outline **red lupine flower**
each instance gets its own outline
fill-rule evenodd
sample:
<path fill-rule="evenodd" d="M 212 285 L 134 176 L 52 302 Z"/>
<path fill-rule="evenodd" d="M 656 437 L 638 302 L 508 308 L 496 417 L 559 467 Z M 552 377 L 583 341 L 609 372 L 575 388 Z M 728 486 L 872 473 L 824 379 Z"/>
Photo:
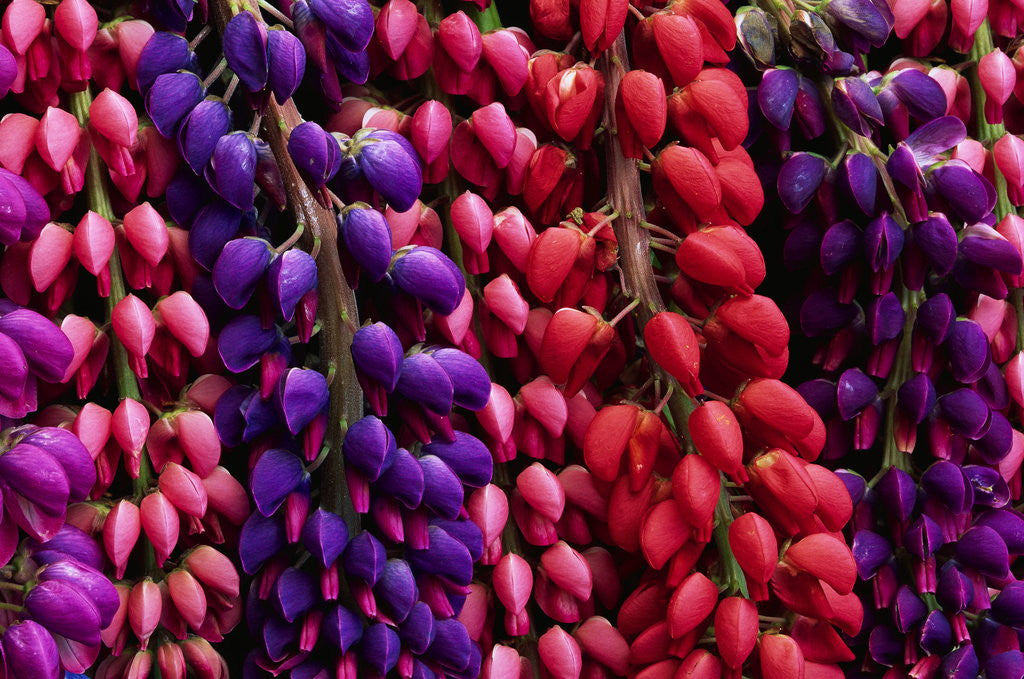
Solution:
<path fill-rule="evenodd" d="M 713 527 L 713 516 L 720 494 L 720 478 L 718 470 L 702 455 L 685 455 L 676 467 L 672 476 L 672 486 L 673 496 L 687 522 L 692 525 L 695 539 L 699 542 L 706 542 L 710 540 Z"/>
<path fill-rule="evenodd" d="M 557 384 L 565 384 L 565 394 L 570 397 L 580 390 L 607 354 L 615 335 L 614 328 L 597 315 L 570 308 L 562 308 L 557 311 L 546 326 L 538 357 L 541 369 Z"/>
<path fill-rule="evenodd" d="M 446 153 L 452 132 L 452 121 L 450 111 L 440 102 L 433 100 L 429 100 L 420 105 L 412 117 L 410 128 L 410 136 L 412 144 L 425 163 L 429 165 Z"/>
<path fill-rule="evenodd" d="M 463 252 L 463 263 L 469 273 L 480 274 L 490 270 L 486 252 L 491 240 L 493 229 L 493 215 L 486 202 L 478 195 L 467 190 L 453 201 L 450 209 L 452 224 L 466 249 Z"/>
<path fill-rule="evenodd" d="M 140 504 L 140 518 L 142 527 L 155 552 L 157 565 L 162 566 L 176 546 L 178 540 L 180 521 L 176 510 L 162 493 L 158 491 L 147 495 Z"/>
<path fill-rule="evenodd" d="M 571 307 L 578 303 L 583 294 L 585 286 L 593 274 L 596 241 L 568 222 L 564 222 L 557 228 L 549 228 L 542 232 L 531 248 L 526 271 L 527 282 L 532 292 L 542 301 L 551 302 L 557 299 L 559 306 Z"/>
<path fill-rule="evenodd" d="M 551 144 L 546 144 L 537 148 L 531 158 L 526 172 L 523 190 L 523 199 L 529 211 L 544 225 L 553 223 L 559 216 L 578 206 L 582 197 L 582 175 L 577 165 L 577 158 L 566 150 Z"/>
<path fill-rule="evenodd" d="M 544 667 L 553 679 L 578 679 L 582 670 L 582 656 L 578 643 L 561 626 L 554 625 L 538 639 L 537 650 Z"/>
<path fill-rule="evenodd" d="M 766 679 L 802 679 L 805 675 L 805 661 L 798 644 L 790 636 L 779 634 L 765 634 L 760 639 L 758 644 L 762 676 Z"/>
<path fill-rule="evenodd" d="M 48 289 L 57 279 L 71 260 L 73 236 L 69 231 L 52 222 L 46 225 L 32 244 L 29 256 L 29 273 L 33 286 L 37 292 L 42 292 Z"/>
<path fill-rule="evenodd" d="M 1008 100 L 1013 91 L 1017 78 L 1013 64 L 1008 56 L 1000 49 L 996 48 L 982 57 L 978 64 L 978 75 L 986 95 L 985 106 L 985 116 L 989 123 L 997 124 L 1003 121 L 1003 106 Z"/>
<path fill-rule="evenodd" d="M 746 137 L 748 131 L 747 98 L 746 91 L 738 76 L 731 71 L 721 68 L 706 68 L 701 70 L 693 81 L 668 97 L 667 116 L 684 141 L 697 148 L 713 162 L 718 162 L 718 156 L 711 138 L 717 138 L 723 148 L 728 151 L 737 147 Z"/>
<path fill-rule="evenodd" d="M 90 109 L 89 127 L 94 134 L 91 139 L 96 149 L 112 171 L 125 176 L 135 173 L 135 169 L 131 149 L 137 143 L 138 119 L 133 107 L 124 97 L 110 89 L 106 89 L 94 99 Z"/>
<path fill-rule="evenodd" d="M 536 461 L 520 473 L 516 480 L 516 487 L 529 505 L 543 516 L 551 521 L 556 522 L 560 519 L 565 506 L 565 494 L 556 476 L 548 469 Z"/>
<path fill-rule="evenodd" d="M 696 223 L 714 221 L 721 209 L 722 195 L 721 183 L 710 162 L 699 150 L 672 143 L 663 148 L 652 164 L 654 187 L 659 200 L 665 207 L 680 230 L 688 233 L 694 230 Z"/>
<path fill-rule="evenodd" d="M 822 447 L 815 436 L 818 430 L 825 431 L 820 417 L 793 388 L 775 379 L 756 379 L 750 381 L 739 394 L 733 409 L 748 436 L 765 446 L 775 446 L 798 453 L 807 460 L 815 460 Z"/>
<path fill-rule="evenodd" d="M 389 58 L 397 61 L 412 40 L 416 32 L 418 14 L 415 5 L 408 0 L 389 0 L 381 9 L 376 18 L 374 37 L 380 44 Z"/>
<path fill-rule="evenodd" d="M 613 543 L 626 551 L 634 552 L 640 549 L 641 528 L 643 519 L 647 511 L 652 504 L 657 485 L 654 479 L 649 477 L 645 485 L 635 492 L 630 491 L 630 477 L 622 476 L 615 481 L 610 494 L 607 516 L 609 534 Z"/>
<path fill-rule="evenodd" d="M 482 41 L 479 29 L 475 23 L 461 10 L 445 17 L 439 24 L 437 35 L 440 45 L 461 70 L 469 72 L 475 68 L 482 52 Z"/>
<path fill-rule="evenodd" d="M 672 82 L 677 87 L 684 87 L 695 78 L 702 68 L 704 59 L 700 29 L 697 22 L 691 17 L 663 10 L 637 23 L 632 36 L 632 54 L 637 66 Z"/>
<path fill-rule="evenodd" d="M 148 577 L 134 584 L 128 599 L 128 618 L 130 627 L 139 641 L 140 648 L 145 649 L 151 636 L 158 626 L 160 622 L 163 605 L 159 587 Z"/>
<path fill-rule="evenodd" d="M 647 350 L 653 359 L 674 378 L 679 382 L 685 392 L 691 396 L 695 396 L 703 391 L 699 377 L 700 367 L 700 350 L 695 333 L 687 320 L 682 316 L 673 312 L 663 311 L 654 316 L 644 327 L 644 339 Z"/>
<path fill-rule="evenodd" d="M 574 630 L 573 635 L 587 656 L 594 659 L 617 674 L 623 675 L 627 674 L 629 663 L 629 646 L 621 632 L 605 618 L 598 616 L 593 616 L 584 621 L 581 625 Z"/>
<path fill-rule="evenodd" d="M 3 13 L 3 33 L 4 43 L 20 55 L 24 55 L 31 44 L 42 31 L 46 20 L 46 13 L 44 8 L 31 0 L 14 0 Z"/>
<path fill-rule="evenodd" d="M 156 305 L 154 310 L 159 316 L 161 325 L 166 328 L 175 339 L 182 344 L 191 355 L 196 357 L 202 356 L 207 349 L 209 341 L 209 324 L 205 313 L 195 300 L 187 292 L 178 291 L 162 299 Z"/>
<path fill-rule="evenodd" d="M 684 274 L 700 282 L 725 288 L 729 292 L 744 295 L 751 295 L 756 287 L 763 282 L 766 272 L 764 259 L 759 247 L 743 230 L 734 226 L 712 226 L 703 228 L 688 235 L 678 247 L 675 258 L 677 265 Z"/>
<path fill-rule="evenodd" d="M 799 460 L 784 450 L 774 449 L 756 457 L 747 467 L 750 478 L 747 488 L 762 509 L 772 517 L 776 526 L 792 535 L 799 531 L 799 522 L 810 518 L 814 513 L 819 501 L 816 486 L 804 469 Z"/>
<path fill-rule="evenodd" d="M 815 486 L 819 501 L 815 514 L 821 521 L 825 529 L 829 531 L 839 531 L 849 522 L 853 513 L 853 505 L 848 492 L 839 492 L 846 489 L 841 479 L 833 472 L 818 464 L 808 464 L 804 468 Z"/>
<path fill-rule="evenodd" d="M 649 479 L 663 444 L 664 425 L 657 414 L 633 405 L 613 405 L 601 409 L 588 428 L 583 448 L 588 467 L 597 478 L 606 481 L 613 481 L 619 478 L 619 469 L 623 454 L 628 450 L 627 462 L 629 485 L 632 492 L 636 492 L 643 488 Z"/>
<path fill-rule="evenodd" d="M 676 672 L 675 677 L 683 676 L 687 679 L 719 679 L 722 675 L 722 661 L 705 649 L 694 649 L 686 656 Z"/>
<path fill-rule="evenodd" d="M 114 411 L 111 423 L 111 430 L 118 445 L 125 454 L 125 465 L 130 475 L 134 478 L 138 476 L 142 449 L 145 444 L 150 425 L 150 418 L 146 407 L 134 399 L 124 398 Z"/>
<path fill-rule="evenodd" d="M 758 635 L 758 613 L 755 604 L 748 599 L 736 595 L 722 600 L 716 609 L 714 621 L 716 644 L 725 664 L 735 672 L 739 672 L 743 664 L 752 652 L 756 644 Z"/>
<path fill-rule="evenodd" d="M 643 518 L 640 530 L 640 548 L 647 562 L 652 568 L 661 569 L 669 562 L 686 543 L 692 529 L 677 504 L 670 500 L 664 500 L 649 508 Z"/>
<path fill-rule="evenodd" d="M 558 73 L 547 82 L 545 90 L 545 111 L 548 122 L 556 133 L 566 141 L 574 141 L 578 147 L 585 150 L 589 148 L 596 124 L 603 112 L 604 92 L 604 81 L 601 73 L 589 66 L 581 63 Z"/>
<path fill-rule="evenodd" d="M 74 116 L 65 110 L 51 106 L 47 108 L 40 120 L 36 131 L 35 142 L 37 152 L 46 165 L 56 172 L 60 172 L 72 157 L 79 142 L 82 130 Z"/>
<path fill-rule="evenodd" d="M 599 54 L 610 47 L 622 32 L 628 12 L 629 0 L 581 0 L 579 6 L 580 26 L 583 42 L 591 54 Z"/>
<path fill-rule="evenodd" d="M 664 133 L 667 116 L 667 108 L 664 84 L 658 76 L 642 70 L 631 70 L 624 75 L 620 83 L 615 102 L 615 119 L 618 138 L 623 154 L 628 158 L 643 158 L 645 148 L 654 148 Z"/>
<path fill-rule="evenodd" d="M 714 382 L 713 388 L 727 387 L 722 391 L 733 391 L 740 382 L 752 377 L 781 378 L 788 365 L 789 326 L 782 313 L 771 299 L 758 295 L 746 297 L 732 297 L 719 306 L 705 321 L 702 334 L 706 342 L 704 361 L 706 380 Z"/>
<path fill-rule="evenodd" d="M 715 142 L 716 154 L 719 158 L 715 171 L 722 189 L 722 209 L 727 216 L 743 226 L 750 225 L 759 214 L 764 205 L 764 195 L 760 180 L 747 151 L 741 145 L 729 151 L 717 149 L 717 142 Z"/>
<path fill-rule="evenodd" d="M 775 571 L 778 558 L 778 544 L 771 524 L 757 513 L 747 512 L 736 518 L 729 527 L 729 543 L 735 557 L 747 578 L 747 584 L 752 598 L 757 602 L 768 598 L 767 584 L 771 579 Z"/>
<path fill-rule="evenodd" d="M 506 168 L 512 160 L 518 140 L 517 129 L 502 104 L 497 101 L 475 110 L 471 117 L 474 134 L 488 152 L 497 168 L 502 169 Z"/>
<path fill-rule="evenodd" d="M 742 483 L 748 479 L 743 463 L 743 436 L 739 422 L 727 404 L 717 401 L 707 401 L 694 409 L 688 419 L 688 428 L 691 439 L 698 452 L 717 469 L 727 474 L 736 481 Z"/>
<path fill-rule="evenodd" d="M 718 602 L 718 587 L 706 576 L 698 571 L 688 576 L 674 591 L 668 606 L 668 614 L 669 630 L 672 638 L 677 639 L 688 633 L 707 621 Z"/>
<path fill-rule="evenodd" d="M 492 585 L 496 595 L 505 609 L 505 628 L 507 633 L 513 636 L 525 634 L 529 629 L 529 619 L 525 614 L 525 608 L 530 598 L 533 586 L 533 574 L 527 562 L 517 554 L 507 553 L 496 565 L 492 574 Z"/>
<path fill-rule="evenodd" d="M 541 35 L 554 40 L 565 41 L 572 37 L 573 27 L 570 18 L 571 9 L 569 0 L 530 0 L 529 7 L 531 20 L 534 27 Z"/>
<path fill-rule="evenodd" d="M 701 31 L 703 60 L 717 64 L 725 64 L 729 62 L 728 52 L 734 48 L 736 40 L 736 29 L 729 9 L 715 0 L 674 0 L 667 9 L 677 14 L 694 18 L 698 23 Z"/>
<path fill-rule="evenodd" d="M 109 296 L 110 282 L 110 275 L 107 266 L 115 245 L 115 235 L 114 230 L 110 222 L 97 213 L 90 211 L 80 221 L 73 232 L 72 247 L 76 258 L 88 272 L 97 277 L 97 286 L 98 294 L 103 297 Z"/>
<path fill-rule="evenodd" d="M 527 64 L 529 57 L 529 52 L 521 45 L 514 32 L 508 29 L 499 29 L 488 33 L 482 36 L 482 53 L 483 57 L 495 72 L 502 87 L 508 95 L 513 96 L 519 93 L 527 79 Z"/>
<path fill-rule="evenodd" d="M 104 522 L 103 529 L 103 542 L 106 553 L 115 567 L 115 571 L 118 578 L 123 578 L 127 565 L 128 559 L 141 533 L 141 525 L 139 507 L 126 500 L 121 500 L 109 512 Z"/>
<path fill-rule="evenodd" d="M 807 536 L 792 544 L 785 552 L 782 561 L 794 568 L 808 573 L 828 584 L 841 595 L 850 593 L 857 578 L 855 562 L 848 546 L 840 539 L 825 533 L 817 533 Z"/>
<path fill-rule="evenodd" d="M 515 282 L 505 273 L 487 283 L 483 291 L 484 304 L 481 308 L 483 331 L 488 348 L 496 357 L 509 358 L 518 355 L 518 343 L 516 338 L 524 332 L 528 318 L 529 306 Z"/>

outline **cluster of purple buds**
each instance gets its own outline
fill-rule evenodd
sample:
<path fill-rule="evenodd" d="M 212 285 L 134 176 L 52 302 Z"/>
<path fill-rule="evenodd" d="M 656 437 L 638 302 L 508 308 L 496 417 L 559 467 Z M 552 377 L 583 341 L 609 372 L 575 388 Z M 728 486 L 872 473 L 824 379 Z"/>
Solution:
<path fill-rule="evenodd" d="M 6 628 L 0 643 L 3 647 L 5 671 L 11 677 L 44 677 L 56 679 L 63 676 L 63 671 L 84 672 L 95 662 L 101 647 L 101 632 L 111 624 L 121 606 L 117 590 L 102 571 L 102 555 L 92 539 L 67 524 L 44 545 L 28 542 L 16 559 L 3 566 L 4 597 L 3 624 Z"/>
<path fill-rule="evenodd" d="M 899 668 L 923 676 L 939 671 L 950 677 L 1012 676 L 1024 671 L 1024 661 L 1017 636 L 1019 584 L 1009 570 L 1024 546 L 1019 541 L 1024 518 L 1010 507 L 1010 494 L 1003 472 L 989 467 L 937 461 L 925 470 L 917 483 L 908 473 L 894 468 L 885 473 L 873 488 L 867 488 L 863 479 L 852 473 L 839 473 L 855 498 L 853 551 L 860 578 L 872 584 L 873 612 L 868 606 L 863 630 L 851 640 L 855 650 L 866 649 L 865 673 L 872 667 Z"/>

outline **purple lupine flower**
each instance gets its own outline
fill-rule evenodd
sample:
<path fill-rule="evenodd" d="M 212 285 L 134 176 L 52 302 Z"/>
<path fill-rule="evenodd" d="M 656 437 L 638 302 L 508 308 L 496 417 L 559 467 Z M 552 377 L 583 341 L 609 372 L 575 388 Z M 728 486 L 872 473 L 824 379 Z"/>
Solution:
<path fill-rule="evenodd" d="M 269 69 L 268 56 L 268 37 L 265 24 L 259 20 L 247 9 L 233 16 L 224 28 L 223 39 L 223 52 L 229 66 L 249 92 L 258 92 L 266 87 Z"/>
<path fill-rule="evenodd" d="M 280 104 L 290 99 L 302 81 L 305 70 L 306 53 L 300 40 L 287 30 L 281 29 L 271 29 L 268 33 L 268 85 Z"/>
<path fill-rule="evenodd" d="M 336 217 L 346 250 L 374 283 L 381 280 L 387 272 L 392 258 L 392 235 L 390 227 L 384 215 L 363 203 L 356 203 L 349 206 Z"/>
<path fill-rule="evenodd" d="M 238 131 L 223 135 L 217 142 L 205 170 L 204 176 L 217 194 L 237 209 L 244 211 L 252 208 L 255 194 L 255 178 L 257 159 L 256 149 L 253 141 L 247 133 Z"/>
<path fill-rule="evenodd" d="M 268 242 L 258 238 L 248 237 L 229 241 L 221 251 L 212 269 L 212 281 L 219 295 L 230 308 L 241 309 L 247 304 L 267 270 L 273 257 L 272 248 Z"/>
<path fill-rule="evenodd" d="M 27 620 L 10 625 L 2 637 L 2 644 L 7 670 L 17 677 L 36 677 L 40 679 L 58 679 L 60 672 L 58 648 L 49 631 L 35 621 Z"/>
<path fill-rule="evenodd" d="M 296 307 L 303 297 L 317 288 L 318 278 L 316 263 L 306 251 L 292 248 L 283 253 L 272 261 L 269 267 L 267 277 L 267 286 L 274 309 L 286 322 L 294 318 Z"/>
<path fill-rule="evenodd" d="M 365 129 L 356 133 L 348 145 L 362 175 L 373 189 L 379 193 L 396 211 L 403 212 L 410 209 L 422 190 L 422 170 L 418 156 L 409 142 L 399 134 L 386 130 L 377 130 Z"/>
<path fill-rule="evenodd" d="M 418 246 L 400 253 L 392 262 L 391 274 L 396 284 L 402 291 L 419 300 L 430 309 L 443 315 L 451 314 L 460 303 L 465 290 L 465 280 L 455 264 L 445 255 L 434 247 Z"/>
<path fill-rule="evenodd" d="M 232 117 L 230 109 L 221 99 L 211 97 L 202 101 L 185 116 L 177 133 L 177 145 L 182 157 L 194 173 L 201 174 L 213 155 L 219 139 L 228 134 L 232 128 Z"/>
<path fill-rule="evenodd" d="M 178 128 L 182 121 L 204 98 L 206 93 L 201 81 L 194 73 L 183 71 L 164 73 L 157 76 L 146 94 L 146 111 L 158 131 L 165 137 L 172 138 L 176 135 Z"/>

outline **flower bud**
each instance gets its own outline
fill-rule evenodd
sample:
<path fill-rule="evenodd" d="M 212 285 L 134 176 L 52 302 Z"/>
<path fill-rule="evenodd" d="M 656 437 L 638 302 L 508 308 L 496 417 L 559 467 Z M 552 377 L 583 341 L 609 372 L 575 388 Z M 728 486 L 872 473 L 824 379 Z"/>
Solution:
<path fill-rule="evenodd" d="M 538 639 L 538 652 L 541 661 L 546 669 L 554 679 L 580 679 L 582 668 L 582 655 L 578 643 L 562 627 L 554 625 Z"/>
<path fill-rule="evenodd" d="M 657 363 L 679 382 L 685 392 L 692 397 L 704 391 L 699 380 L 700 358 L 699 346 L 695 334 L 684 316 L 668 311 L 656 314 L 644 327 L 644 339 L 648 352 Z"/>
<path fill-rule="evenodd" d="M 701 573 L 695 572 L 683 580 L 673 593 L 669 603 L 668 614 L 669 629 L 672 638 L 677 639 L 695 629 L 709 617 L 718 602 L 718 590 L 714 583 Z"/>
<path fill-rule="evenodd" d="M 664 84 L 656 75 L 642 70 L 633 70 L 627 72 L 620 82 L 615 104 L 617 129 L 623 153 L 627 158 L 642 158 L 644 149 L 654 148 L 664 133 L 667 117 L 667 108 Z"/>

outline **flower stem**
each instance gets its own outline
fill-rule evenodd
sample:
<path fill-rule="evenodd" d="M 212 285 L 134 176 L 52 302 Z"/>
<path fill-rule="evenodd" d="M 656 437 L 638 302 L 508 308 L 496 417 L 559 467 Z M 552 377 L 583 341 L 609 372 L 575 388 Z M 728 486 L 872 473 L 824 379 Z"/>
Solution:
<path fill-rule="evenodd" d="M 729 491 L 724 476 L 720 473 L 721 488 L 719 498 L 715 510 L 715 523 L 713 537 L 722 562 L 727 593 L 732 594 L 739 592 L 744 598 L 750 598 L 744 573 L 736 560 L 731 548 L 728 538 L 729 527 L 733 520 Z"/>
<path fill-rule="evenodd" d="M 491 30 L 499 29 L 503 27 L 498 11 L 496 2 L 491 2 L 487 9 L 481 10 L 475 6 L 470 8 L 467 12 L 468 16 L 476 23 L 481 33 L 485 33 Z"/>
<path fill-rule="evenodd" d="M 629 59 L 624 35 L 620 35 L 601 60 L 601 67 L 605 82 L 605 127 L 610 133 L 605 145 L 609 202 L 614 214 L 613 228 L 619 245 L 619 265 L 625 287 L 622 294 L 640 301 L 635 310 L 639 330 L 656 314 L 667 309 L 657 286 L 650 259 L 650 236 L 644 225 L 646 213 L 637 163 L 625 157 L 617 140 L 615 117 L 615 99 L 622 77 L 629 67 Z M 683 390 L 676 387 L 668 405 L 674 427 L 681 438 L 685 436 L 687 420 L 694 406 Z M 664 384 L 674 384 L 673 378 L 655 365 Z"/>

